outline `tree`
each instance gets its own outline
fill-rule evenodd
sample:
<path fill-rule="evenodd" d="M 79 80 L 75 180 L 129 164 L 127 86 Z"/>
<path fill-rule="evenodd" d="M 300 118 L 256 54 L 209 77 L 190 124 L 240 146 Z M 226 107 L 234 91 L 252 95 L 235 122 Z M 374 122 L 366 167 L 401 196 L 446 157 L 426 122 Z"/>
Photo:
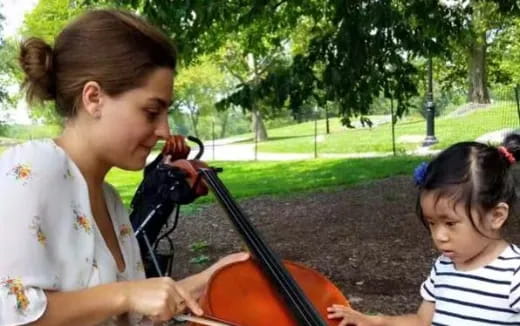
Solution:
<path fill-rule="evenodd" d="M 287 55 L 283 53 L 282 47 L 274 45 L 268 37 L 264 37 L 262 41 L 264 50 L 256 53 L 251 52 L 250 47 L 245 46 L 248 42 L 247 38 L 243 40 L 242 35 L 238 34 L 227 42 L 216 54 L 219 63 L 234 80 L 235 89 L 254 88 L 258 86 L 266 77 L 272 68 L 282 65 L 287 62 Z M 251 130 L 253 130 L 256 139 L 262 141 L 268 138 L 267 131 L 263 119 L 264 116 L 271 117 L 277 114 L 267 102 L 265 94 L 257 93 L 250 93 L 246 103 L 229 101 L 229 95 L 217 104 L 217 108 L 222 111 L 229 107 L 239 106 L 250 110 L 251 116 Z"/>
<path fill-rule="evenodd" d="M 494 1 L 474 1 L 468 2 L 472 9 L 470 15 L 468 16 L 467 29 L 463 35 L 461 45 L 466 53 L 465 57 L 467 61 L 468 91 L 468 101 L 475 103 L 490 103 L 489 89 L 490 57 L 490 48 L 497 39 L 499 35 L 506 29 L 509 24 L 508 14 L 499 11 L 499 6 Z"/>
<path fill-rule="evenodd" d="M 1 74 L 0 79 L 0 107 L 3 107 L 6 103 L 8 98 L 7 87 L 7 77 L 8 77 L 6 72 L 10 70 L 9 65 L 9 61 L 6 59 L 11 56 L 6 56 L 8 49 L 8 45 L 3 37 L 3 26 L 5 19 L 0 13 L 0 70 Z"/>
<path fill-rule="evenodd" d="M 200 137 L 198 126 L 200 116 L 212 114 L 215 114 L 214 102 L 216 102 L 219 95 L 225 92 L 226 84 L 224 75 L 210 57 L 201 57 L 198 61 L 194 61 L 189 67 L 181 68 L 175 83 L 176 95 L 175 108 L 188 113 L 195 136 Z M 223 122 L 224 128 L 227 121 L 226 115 L 221 115 Z"/>
<path fill-rule="evenodd" d="M 183 1 L 127 1 L 123 3 L 131 3 L 152 21 L 162 27 L 177 40 L 184 60 L 191 60 L 201 53 L 215 51 L 232 37 L 238 35 L 246 41 L 240 46 L 256 57 L 270 57 L 274 52 L 265 52 L 264 39 L 267 35 L 271 43 L 271 50 L 278 54 L 279 47 L 292 47 L 296 42 L 292 32 L 300 28 L 305 28 L 310 32 L 300 41 L 298 51 L 293 50 L 289 64 L 273 65 L 260 82 L 253 84 L 239 84 L 237 90 L 223 103 L 234 104 L 250 109 L 261 95 L 271 107 L 287 107 L 296 112 L 306 101 L 315 101 L 320 107 L 327 101 L 337 102 L 346 124 L 352 114 L 366 114 L 371 102 L 382 93 L 391 94 L 396 99 L 398 115 L 405 112 L 410 98 L 418 93 L 412 77 L 417 71 L 411 60 L 418 56 L 434 56 L 446 52 L 447 38 L 459 33 L 465 8 L 458 6 L 445 6 L 440 1 L 418 0 L 408 1 L 400 0 L 367 1 L 311 0 L 302 2 L 281 0 L 208 2 L 203 0 Z"/>
<path fill-rule="evenodd" d="M 504 84 L 520 85 L 520 45 L 518 41 L 520 37 L 520 18 L 514 18 L 511 23 L 504 32 L 499 35 L 496 42 L 496 45 L 493 49 L 493 54 L 498 53 L 501 59 L 497 63 L 497 70 L 504 74 L 500 80 Z"/>
<path fill-rule="evenodd" d="M 52 45 L 55 38 L 65 25 L 72 19 L 85 9 L 85 8 L 78 5 L 76 1 L 68 0 L 39 0 L 38 4 L 34 8 L 34 9 L 25 15 L 23 24 L 20 31 L 23 38 L 32 37 L 37 37 L 41 38 Z M 56 123 L 62 120 L 54 111 L 54 103 L 48 102 L 37 104 L 30 112 L 31 118 L 41 120 L 50 123 Z M 16 70 L 15 77 L 20 83 L 23 76 L 20 70 Z"/>

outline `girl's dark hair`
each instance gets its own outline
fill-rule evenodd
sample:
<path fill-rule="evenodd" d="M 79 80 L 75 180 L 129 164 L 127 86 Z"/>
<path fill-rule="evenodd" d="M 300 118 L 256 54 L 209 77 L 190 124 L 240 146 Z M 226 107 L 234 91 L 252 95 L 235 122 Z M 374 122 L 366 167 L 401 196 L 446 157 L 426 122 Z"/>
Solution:
<path fill-rule="evenodd" d="M 30 38 L 21 43 L 19 61 L 26 76 L 23 83 L 29 103 L 37 101 L 55 100 L 57 113 L 63 117 L 69 118 L 75 116 L 84 84 L 89 81 L 96 81 L 108 95 L 115 96 L 132 89 L 142 86 L 151 72 L 160 67 L 176 69 L 176 49 L 165 35 L 154 27 L 135 15 L 121 10 L 93 10 L 85 13 L 68 25 L 57 37 L 53 48 L 39 38 Z"/>
<path fill-rule="evenodd" d="M 454 203 L 464 203 L 472 224 L 478 230 L 471 214 L 471 208 L 476 208 L 484 213 L 493 208 L 500 202 L 506 202 L 511 209 L 516 201 L 515 182 L 511 171 L 512 161 L 497 147 L 476 142 L 461 142 L 451 146 L 442 152 L 428 164 L 424 180 L 419 186 L 420 190 L 418 195 L 416 208 L 417 214 L 424 225 L 428 228 L 420 204 L 420 196 L 423 191 L 436 191 L 436 198 L 447 197 L 452 198 Z M 502 145 L 518 162 L 520 159 L 520 134 L 510 134 L 504 140 Z"/>

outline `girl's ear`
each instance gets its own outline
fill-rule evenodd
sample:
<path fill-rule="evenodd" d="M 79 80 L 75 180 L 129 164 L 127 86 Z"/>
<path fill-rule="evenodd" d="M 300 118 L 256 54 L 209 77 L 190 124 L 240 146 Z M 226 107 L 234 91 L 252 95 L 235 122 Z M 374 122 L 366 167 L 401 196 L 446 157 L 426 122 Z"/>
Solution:
<path fill-rule="evenodd" d="M 504 202 L 500 202 L 492 209 L 488 212 L 488 219 L 490 222 L 490 226 L 492 230 L 497 231 L 503 226 L 507 219 L 509 215 L 509 212 L 510 208 L 508 204 Z"/>

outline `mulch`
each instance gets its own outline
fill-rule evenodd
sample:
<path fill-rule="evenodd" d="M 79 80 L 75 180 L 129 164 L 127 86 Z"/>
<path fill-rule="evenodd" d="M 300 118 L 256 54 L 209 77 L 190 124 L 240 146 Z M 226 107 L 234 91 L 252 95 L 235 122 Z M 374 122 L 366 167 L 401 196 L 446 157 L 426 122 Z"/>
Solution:
<path fill-rule="evenodd" d="M 330 278 L 346 295 L 356 309 L 369 313 L 399 314 L 412 312 L 416 310 L 421 300 L 419 290 L 421 284 L 429 273 L 432 263 L 437 256 L 428 232 L 415 215 L 416 191 L 409 177 L 392 177 L 348 188 L 337 188 L 332 190 L 294 195 L 286 198 L 264 196 L 240 201 L 240 205 L 269 244 L 282 258 L 299 262 L 315 269 Z M 182 215 L 174 234 L 175 252 L 175 264 L 173 274 L 177 279 L 199 271 L 226 254 L 242 250 L 243 244 L 221 208 L 216 204 L 207 204 L 194 214 Z M 513 218 L 508 225 L 511 241 L 520 243 L 520 218 Z M 199 264 L 189 261 L 201 254 L 209 256 L 209 261 Z M 195 252 L 189 247 L 197 243 L 206 243 L 207 247 Z"/>

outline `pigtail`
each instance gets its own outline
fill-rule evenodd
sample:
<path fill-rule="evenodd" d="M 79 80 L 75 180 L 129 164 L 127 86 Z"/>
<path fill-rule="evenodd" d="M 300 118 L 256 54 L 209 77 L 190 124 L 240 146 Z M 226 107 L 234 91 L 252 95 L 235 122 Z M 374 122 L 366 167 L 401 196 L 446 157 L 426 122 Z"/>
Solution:
<path fill-rule="evenodd" d="M 520 161 L 520 135 L 515 133 L 511 133 L 504 138 L 503 144 L 499 149 L 499 151 L 502 146 L 505 150 L 501 151 L 504 156 L 508 159 L 511 164 L 513 164 Z"/>

